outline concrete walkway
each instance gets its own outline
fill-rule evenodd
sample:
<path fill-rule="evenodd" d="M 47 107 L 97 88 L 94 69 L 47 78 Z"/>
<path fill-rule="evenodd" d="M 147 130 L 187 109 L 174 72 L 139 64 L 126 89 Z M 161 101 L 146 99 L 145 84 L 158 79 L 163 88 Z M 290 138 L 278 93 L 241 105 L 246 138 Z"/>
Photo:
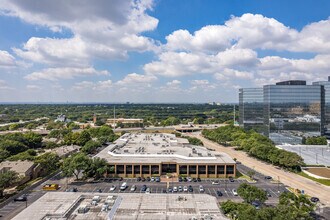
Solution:
<path fill-rule="evenodd" d="M 330 187 L 321 184 L 293 173 L 282 170 L 276 168 L 272 165 L 258 160 L 248 156 L 245 152 L 241 151 L 237 151 L 232 147 L 225 147 L 216 143 L 205 138 L 200 134 L 192 133 L 187 136 L 196 137 L 203 141 L 204 145 L 208 147 L 217 151 L 226 153 L 233 158 L 237 158 L 237 160 L 242 162 L 246 166 L 253 168 L 257 171 L 266 175 L 272 176 L 275 180 L 279 179 L 284 184 L 293 188 L 297 188 L 305 191 L 305 193 L 311 196 L 318 197 L 325 206 L 330 206 Z"/>

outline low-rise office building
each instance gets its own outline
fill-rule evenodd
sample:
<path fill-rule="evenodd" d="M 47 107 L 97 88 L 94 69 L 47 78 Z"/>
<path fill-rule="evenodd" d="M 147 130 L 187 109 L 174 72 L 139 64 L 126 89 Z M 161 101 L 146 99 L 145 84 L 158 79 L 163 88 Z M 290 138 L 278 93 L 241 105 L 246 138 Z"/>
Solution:
<path fill-rule="evenodd" d="M 107 160 L 109 164 L 114 166 L 114 174 L 123 177 L 136 177 L 159 176 L 169 174 L 173 176 L 187 176 L 205 178 L 227 177 L 236 175 L 236 162 L 225 153 L 211 151 L 202 146 L 197 146 L 189 144 L 188 140 L 183 138 L 178 138 L 173 134 L 157 133 L 153 134 L 141 133 L 134 134 L 127 133 L 120 137 L 115 143 L 110 145 L 95 156 Z"/>
<path fill-rule="evenodd" d="M 39 172 L 40 172 L 40 167 L 37 166 L 34 162 L 28 161 L 4 161 L 0 163 L 0 172 L 13 171 L 17 173 L 20 178 L 20 183 L 18 184 L 22 184 L 32 179 L 33 178 L 37 177 Z"/>

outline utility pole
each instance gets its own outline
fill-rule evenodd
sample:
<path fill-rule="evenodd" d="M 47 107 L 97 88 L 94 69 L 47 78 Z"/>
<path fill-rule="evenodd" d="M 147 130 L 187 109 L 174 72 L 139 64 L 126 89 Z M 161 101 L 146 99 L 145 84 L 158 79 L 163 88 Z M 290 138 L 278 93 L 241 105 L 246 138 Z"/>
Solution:
<path fill-rule="evenodd" d="M 235 103 L 234 105 L 234 124 L 235 126 L 236 116 L 236 112 Z"/>
<path fill-rule="evenodd" d="M 280 186 L 279 188 L 280 181 L 280 177 L 278 175 L 278 193 L 280 193 Z"/>

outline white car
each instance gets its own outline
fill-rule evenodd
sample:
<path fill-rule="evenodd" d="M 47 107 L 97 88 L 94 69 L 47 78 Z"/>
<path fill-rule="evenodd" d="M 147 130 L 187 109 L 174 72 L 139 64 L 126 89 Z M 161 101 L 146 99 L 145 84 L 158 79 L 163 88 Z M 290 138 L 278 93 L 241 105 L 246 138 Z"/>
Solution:
<path fill-rule="evenodd" d="M 218 181 L 214 181 L 213 180 L 212 185 L 219 185 L 221 183 Z"/>
<path fill-rule="evenodd" d="M 115 184 L 114 186 L 113 184 L 110 188 L 110 191 L 114 191 L 116 188 Z"/>
<path fill-rule="evenodd" d="M 151 192 L 151 189 L 149 188 L 147 188 L 145 193 L 148 194 L 152 193 Z"/>
<path fill-rule="evenodd" d="M 187 192 L 188 191 L 188 187 L 186 186 L 184 186 L 183 189 L 184 192 Z"/>
<path fill-rule="evenodd" d="M 103 204 L 102 207 L 101 211 L 108 211 L 109 205 L 107 204 Z"/>
<path fill-rule="evenodd" d="M 173 192 L 178 192 L 178 189 L 175 185 L 173 188 Z"/>
<path fill-rule="evenodd" d="M 204 192 L 204 189 L 202 185 L 199 186 L 199 191 L 202 192 Z"/>
<path fill-rule="evenodd" d="M 151 177 L 150 181 L 153 182 L 155 181 L 155 177 Z"/>
<path fill-rule="evenodd" d="M 232 192 L 234 196 L 238 196 L 238 194 L 236 190 L 234 189 L 233 188 Z"/>
<path fill-rule="evenodd" d="M 191 182 L 192 180 L 192 178 L 191 177 L 187 177 L 188 182 Z"/>
<path fill-rule="evenodd" d="M 136 185 L 132 185 L 132 187 L 130 189 L 131 193 L 132 192 L 136 190 Z"/>

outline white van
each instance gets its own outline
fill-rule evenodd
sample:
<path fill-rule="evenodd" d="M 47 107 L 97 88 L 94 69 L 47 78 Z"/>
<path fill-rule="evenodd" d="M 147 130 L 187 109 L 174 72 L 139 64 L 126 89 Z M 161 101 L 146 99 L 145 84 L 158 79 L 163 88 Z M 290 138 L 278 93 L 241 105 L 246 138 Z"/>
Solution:
<path fill-rule="evenodd" d="M 123 182 L 121 186 L 120 185 L 120 190 L 125 190 L 127 187 L 127 182 Z"/>

